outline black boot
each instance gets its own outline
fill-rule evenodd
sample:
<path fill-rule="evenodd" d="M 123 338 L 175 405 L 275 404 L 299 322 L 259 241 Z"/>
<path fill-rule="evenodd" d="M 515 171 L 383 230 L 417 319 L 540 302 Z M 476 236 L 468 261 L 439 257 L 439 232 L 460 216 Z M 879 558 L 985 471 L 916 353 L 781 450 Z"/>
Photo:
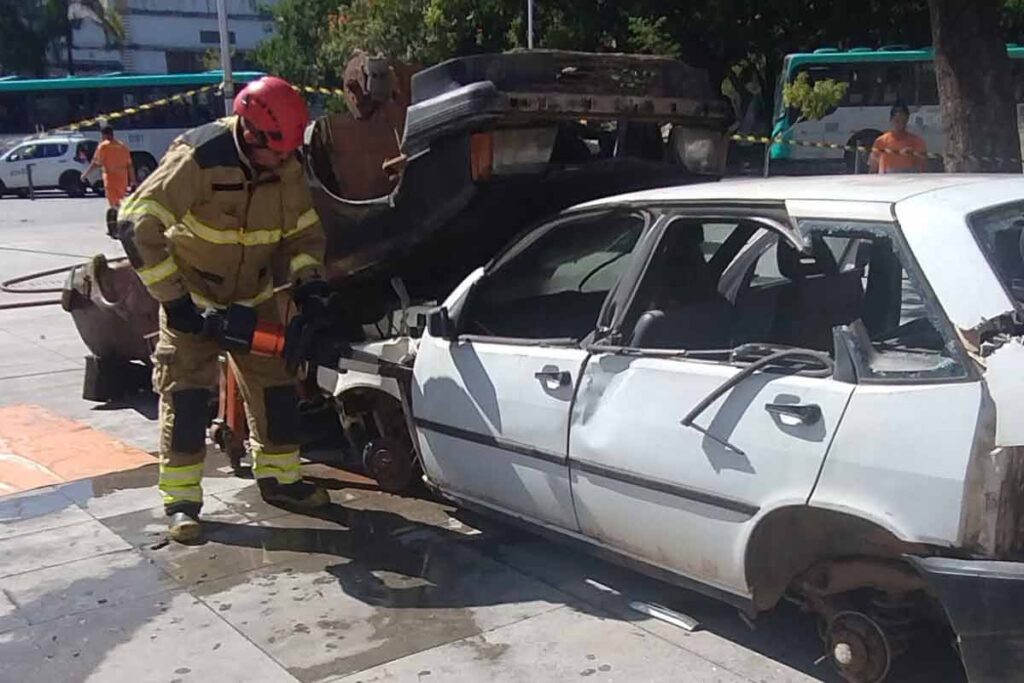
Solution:
<path fill-rule="evenodd" d="M 112 239 L 119 239 L 118 229 L 117 225 L 118 209 L 111 207 L 106 211 L 106 222 L 108 234 Z"/>
<path fill-rule="evenodd" d="M 171 518 L 168 524 L 168 538 L 181 543 L 194 543 L 202 539 L 202 528 L 198 518 L 201 506 L 195 503 L 176 503 L 165 507 L 166 514 Z"/>
<path fill-rule="evenodd" d="M 331 500 L 327 491 L 313 484 L 301 481 L 288 484 L 281 484 L 273 478 L 262 478 L 258 480 L 258 484 L 262 498 L 270 504 L 305 510 L 320 508 L 330 504 Z"/>

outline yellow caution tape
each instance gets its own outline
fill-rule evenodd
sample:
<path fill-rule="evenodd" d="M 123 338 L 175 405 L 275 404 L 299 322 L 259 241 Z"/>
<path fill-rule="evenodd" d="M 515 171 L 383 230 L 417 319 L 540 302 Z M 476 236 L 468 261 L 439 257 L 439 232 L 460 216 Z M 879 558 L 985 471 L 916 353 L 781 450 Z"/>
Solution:
<path fill-rule="evenodd" d="M 758 144 L 781 144 L 869 154 L 875 150 L 882 153 L 941 160 L 945 157 L 939 153 L 918 152 L 907 149 L 883 148 L 876 149 L 859 145 L 850 145 L 821 141 L 810 141 L 742 133 L 737 133 L 730 136 L 730 140 Z M 77 130 L 95 125 L 102 121 L 117 120 L 186 100 L 205 92 L 215 91 L 221 92 L 222 84 L 206 86 L 117 111 L 100 115 L 50 130 Z M 295 91 L 315 95 L 345 97 L 344 89 L 317 86 L 294 85 Z M 1020 159 L 1012 157 L 1006 158 L 983 156 L 967 156 L 966 158 L 989 163 L 1021 163 Z"/>
<path fill-rule="evenodd" d="M 202 93 L 220 89 L 221 85 L 210 85 L 145 103 L 118 111 L 102 114 L 57 128 L 50 132 L 58 130 L 77 130 L 95 125 L 102 121 L 119 120 L 143 112 L 149 111 L 178 102 L 184 101 Z"/>
<path fill-rule="evenodd" d="M 832 142 L 799 140 L 795 139 L 738 133 L 731 136 L 730 140 L 758 144 L 780 144 L 864 153 L 870 154 L 873 150 L 881 153 L 940 160 L 944 159 L 944 155 L 938 153 L 918 152 L 909 149 L 883 148 L 878 148 L 855 145 L 844 145 Z M 1021 163 L 1021 159 L 1011 157 L 1007 158 L 969 155 L 964 158 L 990 163 L 1002 164 L 1013 163 Z"/>

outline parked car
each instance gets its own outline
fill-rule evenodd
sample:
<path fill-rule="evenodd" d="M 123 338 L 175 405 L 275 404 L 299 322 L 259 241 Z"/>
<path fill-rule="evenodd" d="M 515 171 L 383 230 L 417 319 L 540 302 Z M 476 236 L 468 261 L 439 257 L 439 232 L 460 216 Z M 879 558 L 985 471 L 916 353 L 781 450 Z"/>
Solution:
<path fill-rule="evenodd" d="M 753 616 L 789 597 L 820 618 L 828 656 L 848 681 L 881 681 L 918 630 L 949 619 L 970 681 L 1020 680 L 1024 649 L 1024 422 L 1019 418 L 1024 388 L 1024 259 L 1024 180 L 993 176 L 857 176 L 722 182 L 646 191 L 580 205 L 526 233 L 472 274 L 431 315 L 412 364 L 411 415 L 426 482 L 457 502 L 611 553 L 634 566 L 724 600 Z"/>
<path fill-rule="evenodd" d="M 31 165 L 32 183 L 36 190 L 59 189 L 72 197 L 81 197 L 95 183 L 100 183 L 100 171 L 94 170 L 87 179 L 88 183 L 81 182 L 81 174 L 88 166 L 98 142 L 79 135 L 61 135 L 34 138 L 15 145 L 0 157 L 0 197 L 9 194 L 25 197 L 29 194 L 29 167 Z"/>

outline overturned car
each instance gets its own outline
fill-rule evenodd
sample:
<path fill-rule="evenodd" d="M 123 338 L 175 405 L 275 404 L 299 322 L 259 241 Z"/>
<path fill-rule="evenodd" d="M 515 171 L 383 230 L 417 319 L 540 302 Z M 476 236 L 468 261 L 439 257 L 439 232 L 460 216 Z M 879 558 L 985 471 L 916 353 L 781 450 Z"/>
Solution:
<path fill-rule="evenodd" d="M 709 84 L 706 73 L 674 60 L 647 56 L 541 51 L 521 52 L 458 58 L 416 73 L 407 87 L 402 71 L 369 59 L 350 64 L 345 76 L 351 112 L 322 117 L 307 131 L 306 165 L 318 213 L 328 233 L 327 267 L 331 278 L 352 303 L 348 312 L 356 326 L 376 323 L 407 295 L 412 302 L 432 300 L 444 295 L 473 268 L 489 259 L 510 238 L 536 220 L 579 202 L 626 191 L 718 178 L 724 172 L 731 109 Z M 398 297 L 389 281 L 400 277 L 405 291 Z"/>

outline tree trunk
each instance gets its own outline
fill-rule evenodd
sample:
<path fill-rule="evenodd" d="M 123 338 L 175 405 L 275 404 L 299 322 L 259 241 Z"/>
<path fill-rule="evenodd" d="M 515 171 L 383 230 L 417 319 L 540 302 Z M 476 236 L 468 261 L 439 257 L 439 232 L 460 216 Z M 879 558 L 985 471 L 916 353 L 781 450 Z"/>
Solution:
<path fill-rule="evenodd" d="M 945 168 L 947 172 L 1021 172 L 1020 147 L 1010 65 L 999 22 L 1002 0 L 929 0 L 935 66 L 945 137 Z"/>
<path fill-rule="evenodd" d="M 65 37 L 67 53 L 67 65 L 68 75 L 71 76 L 75 75 L 75 68 L 73 54 L 73 25 L 70 19 L 65 13 L 65 21 L 64 25 L 65 29 Z"/>

